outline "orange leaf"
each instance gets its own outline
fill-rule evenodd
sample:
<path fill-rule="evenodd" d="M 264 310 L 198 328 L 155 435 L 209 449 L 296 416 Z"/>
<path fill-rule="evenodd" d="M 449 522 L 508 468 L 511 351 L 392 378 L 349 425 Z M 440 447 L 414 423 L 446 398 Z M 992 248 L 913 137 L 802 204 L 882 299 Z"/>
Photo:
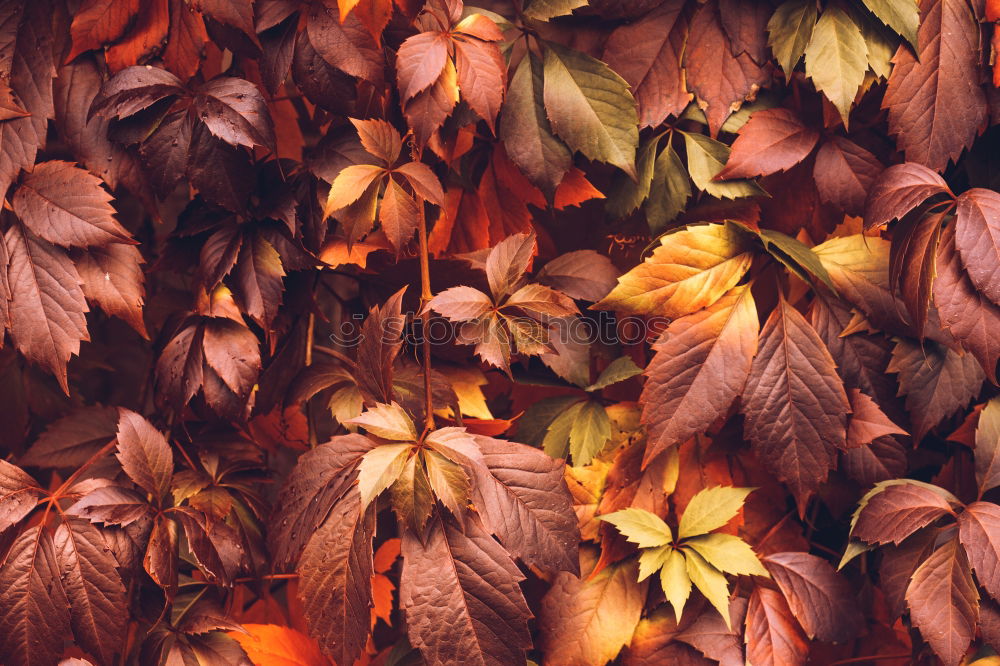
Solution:
<path fill-rule="evenodd" d="M 243 626 L 249 634 L 233 631 L 226 634 L 239 643 L 255 666 L 332 666 L 332 661 L 322 654 L 315 640 L 289 627 L 266 624 L 248 624 Z"/>
<path fill-rule="evenodd" d="M 554 207 L 558 210 L 562 210 L 569 206 L 577 206 L 588 200 L 596 198 L 604 199 L 605 195 L 595 188 L 587 179 L 580 169 L 573 166 L 564 176 L 554 194 Z"/>
<path fill-rule="evenodd" d="M 372 611 L 372 620 L 371 624 L 373 629 L 377 619 L 382 619 L 387 625 L 392 626 L 391 617 L 395 586 L 387 576 L 376 573 L 372 578 L 372 588 L 374 605 Z"/>
<path fill-rule="evenodd" d="M 138 64 L 164 41 L 168 37 L 169 23 L 169 8 L 167 0 L 152 0 L 143 6 L 133 27 L 122 40 L 106 51 L 105 58 L 111 73 L 132 65 Z"/>

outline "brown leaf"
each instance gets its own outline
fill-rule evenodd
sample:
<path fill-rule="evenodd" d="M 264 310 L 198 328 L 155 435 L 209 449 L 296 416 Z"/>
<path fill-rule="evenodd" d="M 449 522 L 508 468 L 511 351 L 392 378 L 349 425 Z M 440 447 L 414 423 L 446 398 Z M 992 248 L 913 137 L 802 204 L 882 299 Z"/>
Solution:
<path fill-rule="evenodd" d="M 955 244 L 969 278 L 976 287 L 995 304 L 1000 305 L 1000 270 L 996 265 L 1000 260 L 1000 194 L 991 190 L 973 188 L 963 193 L 957 200 L 957 221 L 955 227 Z"/>
<path fill-rule="evenodd" d="M 486 260 L 486 273 L 491 291 L 495 299 L 500 299 L 509 294 L 516 288 L 522 276 L 527 270 L 536 251 L 536 242 L 534 233 L 516 234 L 504 239 L 491 249 Z"/>
<path fill-rule="evenodd" d="M 358 370 L 356 377 L 359 389 L 368 404 L 392 402 L 392 389 L 393 363 L 400 350 L 402 344 L 401 340 L 405 319 L 401 312 L 401 305 L 404 288 L 388 299 L 381 307 L 375 305 L 371 310 L 361 329 L 361 338 L 357 348 Z"/>
<path fill-rule="evenodd" d="M 762 666 L 797 666 L 805 663 L 809 650 L 808 641 L 787 603 L 780 593 L 768 588 L 756 586 L 751 594 L 747 611 L 746 630 L 747 658 L 749 663 Z"/>
<path fill-rule="evenodd" d="M 752 365 L 743 398 L 742 410 L 746 418 L 744 429 L 757 457 L 783 481 L 789 485 L 802 512 L 808 499 L 818 488 L 836 462 L 836 450 L 846 448 L 846 415 L 849 405 L 842 381 L 836 373 L 833 360 L 819 336 L 798 311 L 782 299 L 769 317 L 761 334 L 760 348 Z"/>
<path fill-rule="evenodd" d="M 959 539 L 975 572 L 979 585 L 996 600 L 1000 594 L 1000 506 L 990 502 L 975 502 L 968 505 L 958 517 Z"/>
<path fill-rule="evenodd" d="M 422 32 L 408 38 L 401 44 L 397 53 L 397 82 L 401 100 L 404 105 L 415 96 L 435 83 L 445 69 L 449 53 L 449 39 L 447 33 L 435 32 Z"/>
<path fill-rule="evenodd" d="M 456 69 L 452 61 L 448 59 L 441 74 L 429 88 L 417 94 L 403 105 L 403 111 L 409 125 L 412 129 L 416 143 L 420 146 L 426 145 L 431 137 L 451 114 L 459 100 L 459 89 Z"/>
<path fill-rule="evenodd" d="M 117 432 L 117 456 L 129 478 L 142 488 L 153 495 L 155 501 L 162 501 L 169 491 L 173 472 L 173 454 L 166 438 L 143 417 L 125 408 L 119 408 L 119 418 Z"/>
<path fill-rule="evenodd" d="M 602 58 L 606 62 L 629 83 L 639 106 L 640 127 L 658 127 L 669 116 L 679 116 L 692 98 L 684 84 L 680 63 L 687 31 L 687 18 L 682 14 L 683 2 L 672 0 L 661 5 L 638 20 L 615 29 L 608 38 Z"/>
<path fill-rule="evenodd" d="M 646 426 L 649 439 L 644 457 L 646 465 L 668 447 L 682 443 L 691 437 L 704 431 L 727 412 L 732 403 L 743 391 L 757 347 L 759 327 L 754 301 L 749 286 L 735 288 L 714 304 L 704 309 L 673 321 L 653 347 L 655 354 L 645 370 L 646 380 L 641 397 L 643 422 Z"/>
<path fill-rule="evenodd" d="M 807 636 L 829 642 L 843 642 L 855 636 L 860 628 L 861 619 L 855 607 L 856 603 L 853 590 L 846 580 L 839 575 L 827 561 L 810 554 L 798 552 L 784 552 L 765 556 L 762 561 L 781 590 L 794 616 L 802 626 Z"/>
<path fill-rule="evenodd" d="M 363 120 L 351 118 L 350 121 L 356 129 L 362 145 L 368 153 L 384 161 L 386 166 L 392 166 L 398 158 L 402 147 L 402 140 L 398 131 L 388 122 L 378 119 Z"/>
<path fill-rule="evenodd" d="M 19 522 L 29 514 L 38 505 L 38 485 L 33 478 L 17 466 L 0 459 L 0 533 Z"/>
<path fill-rule="evenodd" d="M 479 117 L 485 120 L 491 131 L 495 131 L 495 120 L 502 104 L 506 85 L 506 64 L 497 44 L 473 39 L 454 39 L 454 45 L 458 82 L 462 98 Z"/>
<path fill-rule="evenodd" d="M 165 68 L 175 74 L 180 79 L 186 81 L 194 75 L 200 66 L 205 45 L 209 41 L 202 15 L 185 2 L 174 0 L 170 7 L 170 20 L 167 43 L 161 55 Z"/>
<path fill-rule="evenodd" d="M 273 122 L 266 103 L 259 89 L 249 81 L 233 77 L 221 77 L 212 80 L 201 86 L 194 98 L 192 110 L 213 135 L 234 146 L 244 146 L 251 148 L 256 144 L 272 149 L 276 146 Z"/>
<path fill-rule="evenodd" d="M 877 439 L 867 446 L 852 448 L 841 452 L 841 470 L 864 487 L 869 487 L 879 482 L 903 476 L 907 469 L 907 450 L 896 438 L 891 437 Z"/>
<path fill-rule="evenodd" d="M 524 651 L 532 645 L 527 625 L 530 613 L 518 585 L 523 576 L 500 545 L 486 532 L 474 515 L 467 518 L 464 533 L 451 521 L 439 515 L 432 519 L 423 540 L 409 532 L 403 532 L 402 543 L 403 569 L 400 580 L 400 606 L 405 614 L 409 638 L 429 666 L 438 666 L 458 662 L 483 666 L 520 663 L 525 660 Z"/>
<path fill-rule="evenodd" d="M 143 318 L 144 290 L 143 258 L 136 246 L 117 243 L 113 243 L 106 246 L 72 250 L 71 256 L 82 281 L 83 292 L 88 301 L 98 306 L 107 313 L 118 317 L 125 321 L 142 336 L 148 338 Z"/>
<path fill-rule="evenodd" d="M 336 10 L 319 4 L 314 6 L 310 11 L 307 27 L 308 38 L 311 45 L 329 64 L 350 75 L 358 77 L 379 85 L 384 79 L 385 60 L 381 50 L 352 11 L 342 23 L 337 15 Z"/>
<path fill-rule="evenodd" d="M 906 435 L 907 433 L 894 424 L 882 411 L 872 398 L 855 388 L 850 388 L 848 392 L 851 414 L 848 424 L 846 448 L 854 448 L 863 446 L 872 442 L 876 439 L 895 434 Z"/>
<path fill-rule="evenodd" d="M 54 547 L 63 587 L 69 601 L 70 623 L 75 639 L 82 648 L 105 663 L 111 663 L 122 650 L 128 615 L 125 588 L 117 571 L 118 563 L 108 548 L 100 531 L 87 520 L 70 518 L 60 524 L 54 533 Z"/>
<path fill-rule="evenodd" d="M 816 187 L 823 201 L 836 205 L 849 215 L 856 216 L 863 216 L 866 199 L 875 181 L 884 170 L 883 165 L 875 155 L 852 141 L 838 136 L 832 136 L 825 141 L 817 152 L 813 172 Z"/>
<path fill-rule="evenodd" d="M 277 314 L 283 298 L 284 286 L 282 278 L 286 275 L 279 254 L 262 234 L 254 234 L 242 243 L 238 259 L 236 277 L 238 294 L 247 314 L 264 329 L 268 331 Z"/>
<path fill-rule="evenodd" d="M 270 520 L 269 543 L 276 570 L 285 570 L 296 561 L 312 536 L 324 523 L 331 509 L 344 495 L 355 481 L 357 466 L 364 455 L 376 445 L 373 441 L 361 435 L 351 434 L 337 437 L 303 454 L 282 488 L 274 505 L 275 511 Z"/>
<path fill-rule="evenodd" d="M 254 26 L 254 20 L 253 0 L 191 0 L 195 9 L 203 13 L 208 17 L 222 24 L 235 28 L 256 42 L 256 32 Z"/>
<path fill-rule="evenodd" d="M 243 549 L 238 531 L 223 521 L 212 521 L 206 515 L 187 507 L 178 507 L 173 514 L 182 527 L 189 550 L 201 572 L 211 582 L 218 582 L 225 586 L 232 586 L 234 581 L 243 569 Z"/>
<path fill-rule="evenodd" d="M 571 298 L 596 302 L 608 294 L 615 285 L 618 271 L 608 258 L 592 250 L 579 250 L 562 254 L 546 263 L 535 279 L 540 283 L 562 292 Z"/>
<path fill-rule="evenodd" d="M 489 296 L 472 287 L 461 285 L 450 288 L 438 293 L 428 302 L 427 307 L 431 308 L 450 320 L 457 322 L 473 321 L 483 316 L 492 309 L 493 303 Z"/>
<path fill-rule="evenodd" d="M 547 666 L 576 666 L 580 664 L 603 664 L 613 659 L 630 640 L 638 624 L 646 595 L 648 580 L 638 584 L 638 563 L 634 559 L 604 568 L 595 576 L 583 579 L 566 572 L 558 574 L 548 592 L 542 600 L 540 609 L 541 647 Z"/>
<path fill-rule="evenodd" d="M 88 311 L 80 284 L 80 277 L 65 251 L 39 239 L 19 225 L 14 223 L 6 232 L 5 242 L 9 255 L 7 273 L 12 295 L 10 310 L 11 337 L 16 348 L 30 361 L 41 365 L 54 374 L 63 390 L 68 393 L 66 366 L 71 355 L 78 354 L 81 340 L 89 340 L 84 313 Z"/>
<path fill-rule="evenodd" d="M 889 167 L 875 180 L 868 193 L 864 212 L 865 228 L 870 229 L 884 225 L 893 220 L 902 218 L 930 197 L 941 194 L 951 195 L 951 190 L 941 176 L 919 163 L 908 162 Z"/>
<path fill-rule="evenodd" d="M 162 517 L 156 519 L 151 530 L 143 561 L 143 567 L 157 585 L 164 589 L 169 597 L 175 593 L 177 582 L 177 571 L 178 557 L 177 553 L 178 541 L 177 524 L 173 521 Z"/>
<path fill-rule="evenodd" d="M 103 446 L 115 438 L 119 416 L 117 409 L 109 407 L 91 406 L 74 410 L 63 417 L 51 423 L 19 461 L 21 466 L 52 467 L 77 467 L 84 463 Z"/>
<path fill-rule="evenodd" d="M 730 43 L 720 23 L 718 7 L 716 1 L 710 1 L 700 7 L 693 17 L 683 59 L 688 86 L 697 97 L 699 105 L 706 113 L 711 136 L 717 135 L 723 123 L 733 110 L 738 109 L 744 100 L 753 97 L 770 76 L 746 53 L 733 56 Z"/>
<path fill-rule="evenodd" d="M 63 652 L 64 641 L 70 634 L 70 605 L 62 584 L 51 535 L 43 526 L 35 526 L 26 530 L 18 536 L 6 554 L 0 572 L 0 652 L 11 665 L 40 666 L 56 663 Z"/>
<path fill-rule="evenodd" d="M 803 160 L 809 155 L 819 139 L 819 132 L 803 124 L 798 115 L 789 109 L 776 108 L 758 111 L 752 114 L 747 122 L 740 130 L 724 168 L 715 176 L 715 180 L 758 177 L 789 169 Z"/>
<path fill-rule="evenodd" d="M 389 178 L 386 183 L 386 188 L 379 209 L 379 222 L 391 245 L 399 253 L 413 236 L 419 224 L 419 216 L 420 212 L 417 201 L 400 186 L 394 178 Z"/>
<path fill-rule="evenodd" d="M 943 214 L 931 214 L 922 217 L 910 216 L 900 221 L 894 229 L 890 255 L 890 280 L 898 289 L 902 300 L 914 324 L 917 337 L 923 337 L 928 317 L 928 311 L 932 285 L 936 272 L 936 262 L 937 250 L 940 238 Z"/>
<path fill-rule="evenodd" d="M 920 163 L 936 171 L 943 171 L 950 160 L 957 160 L 962 151 L 970 145 L 983 127 L 987 112 L 985 96 L 979 84 L 978 57 L 980 35 L 977 23 L 967 3 L 962 0 L 920 0 L 920 23 L 916 55 L 903 43 L 892 60 L 894 64 L 882 104 L 888 110 L 890 131 L 897 136 L 897 144 L 909 161 Z"/>
<path fill-rule="evenodd" d="M 922 345 L 901 339 L 896 342 L 887 371 L 899 374 L 900 393 L 906 396 L 906 406 L 912 420 L 914 441 L 919 442 L 928 432 L 942 421 L 967 405 L 979 392 L 985 376 L 980 366 L 972 355 L 960 355 L 954 351 L 930 340 L 925 340 Z"/>
<path fill-rule="evenodd" d="M 937 255 L 937 276 L 933 283 L 934 299 L 942 324 L 979 362 L 989 380 L 997 383 L 996 368 L 1000 356 L 1000 343 L 996 334 L 1000 327 L 1000 308 L 975 287 L 967 272 L 963 269 L 955 243 L 955 227 L 949 226 L 944 231 Z"/>
<path fill-rule="evenodd" d="M 926 558 L 914 572 L 906 592 L 906 601 L 910 611 L 911 621 L 931 647 L 947 666 L 956 666 L 967 651 L 974 636 L 979 614 L 979 595 L 974 583 L 965 552 L 960 546 L 957 538 L 951 538 Z"/>
<path fill-rule="evenodd" d="M 912 534 L 945 515 L 954 515 L 953 509 L 941 494 L 924 486 L 902 482 L 887 487 L 871 497 L 859 513 L 852 535 L 870 543 L 886 544 L 891 542 L 898 545 Z"/>

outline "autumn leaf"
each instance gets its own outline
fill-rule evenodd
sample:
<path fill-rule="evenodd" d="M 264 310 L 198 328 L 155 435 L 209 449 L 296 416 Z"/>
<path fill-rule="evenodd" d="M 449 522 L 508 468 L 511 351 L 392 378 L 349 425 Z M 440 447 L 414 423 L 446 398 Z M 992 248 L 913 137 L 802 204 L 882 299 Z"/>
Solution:
<path fill-rule="evenodd" d="M 868 67 L 867 57 L 868 47 L 858 27 L 849 14 L 836 4 L 825 8 L 812 31 L 811 37 L 804 50 L 806 73 L 817 87 L 833 104 L 839 112 L 846 127 L 850 110 Z"/>
<path fill-rule="evenodd" d="M 316 642 L 292 628 L 276 625 L 246 623 L 242 625 L 245 632 L 231 631 L 226 634 L 238 642 L 252 662 L 281 664 L 285 666 L 329 666 L 330 661 L 320 650 Z"/>
<path fill-rule="evenodd" d="M 750 119 L 740 130 L 724 169 L 714 178 L 723 180 L 735 178 L 752 178 L 786 170 L 805 159 L 817 143 L 819 136 L 816 131 L 803 125 L 797 116 L 788 109 L 765 109 L 753 114 Z"/>

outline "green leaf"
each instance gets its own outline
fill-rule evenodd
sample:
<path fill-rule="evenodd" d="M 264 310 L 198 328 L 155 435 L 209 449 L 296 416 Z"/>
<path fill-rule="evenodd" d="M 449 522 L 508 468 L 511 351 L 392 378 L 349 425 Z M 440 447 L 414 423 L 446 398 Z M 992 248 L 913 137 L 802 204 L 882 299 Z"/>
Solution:
<path fill-rule="evenodd" d="M 687 170 L 674 149 L 669 143 L 659 154 L 654 164 L 654 174 L 644 208 L 649 228 L 654 235 L 662 232 L 668 223 L 677 217 L 684 209 L 691 194 L 691 187 Z"/>
<path fill-rule="evenodd" d="M 636 365 L 629 356 L 622 356 L 617 359 L 607 366 L 595 382 L 586 388 L 587 391 L 595 391 L 626 380 L 637 375 L 642 374 L 643 370 Z"/>
<path fill-rule="evenodd" d="M 647 141 L 639 150 L 637 156 L 637 165 L 638 179 L 634 180 L 623 173 L 616 173 L 611 186 L 605 205 L 605 209 L 609 215 L 615 219 L 621 219 L 633 212 L 646 200 L 650 193 L 651 185 L 654 175 L 654 168 L 658 136 Z"/>
<path fill-rule="evenodd" d="M 898 45 L 898 39 L 890 30 L 886 28 L 875 19 L 869 16 L 864 16 L 859 19 L 858 24 L 868 48 L 867 60 L 870 68 L 880 78 L 887 79 L 891 72 L 892 65 L 891 60 L 895 53 Z"/>
<path fill-rule="evenodd" d="M 400 441 L 414 441 L 417 437 L 416 429 L 411 418 L 400 405 L 394 402 L 390 404 L 381 403 L 344 423 L 361 426 L 371 434 L 388 439 Z"/>
<path fill-rule="evenodd" d="M 718 486 L 701 490 L 691 499 L 680 520 L 678 538 L 683 540 L 695 536 L 701 535 L 723 526 L 736 515 L 742 507 L 746 498 L 755 489 Z"/>
<path fill-rule="evenodd" d="M 620 168 L 632 177 L 636 177 L 635 156 L 638 143 L 638 117 L 636 103 L 625 81 L 605 64 L 583 53 L 551 43 L 546 43 L 544 57 L 544 102 L 546 111 L 554 132 L 570 146 L 592 160 L 610 163 Z"/>
<path fill-rule="evenodd" d="M 554 418 L 548 427 L 542 443 L 543 448 L 546 454 L 553 458 L 566 458 L 569 450 L 569 442 L 571 433 L 585 403 L 575 396 L 571 396 L 572 401 L 559 415 Z M 584 463 L 579 463 L 574 459 L 574 464 L 579 465 Z"/>
<path fill-rule="evenodd" d="M 693 549 L 715 568 L 723 572 L 738 575 L 756 575 L 770 578 L 770 576 L 751 547 L 737 536 L 726 534 L 707 534 L 686 540 L 684 545 Z"/>
<path fill-rule="evenodd" d="M 688 550 L 685 554 L 686 571 L 692 582 L 722 616 L 728 628 L 732 629 L 729 611 L 729 592 L 728 583 L 724 575 L 711 565 L 700 555 L 696 551 Z"/>
<path fill-rule="evenodd" d="M 908 41 L 915 50 L 918 46 L 918 40 L 917 36 L 920 19 L 917 3 L 913 0 L 863 0 L 866 7 L 887 26 Z"/>
<path fill-rule="evenodd" d="M 665 563 L 673 550 L 672 546 L 666 545 L 656 548 L 645 548 L 640 551 L 639 560 L 639 574 L 638 581 L 641 582 L 660 569 Z"/>
<path fill-rule="evenodd" d="M 805 52 L 806 73 L 819 91 L 823 92 L 839 111 L 846 128 L 850 110 L 868 68 L 868 48 L 859 28 L 845 11 L 836 5 L 827 5 L 817 24 Z"/>
<path fill-rule="evenodd" d="M 851 561 L 858 556 L 873 549 L 873 546 L 858 539 L 851 538 L 839 563 L 837 569 L 839 571 Z"/>
<path fill-rule="evenodd" d="M 740 179 L 721 181 L 713 181 L 714 177 L 721 171 L 730 154 L 730 147 L 703 134 L 683 132 L 687 156 L 687 165 L 691 178 L 699 189 L 718 198 L 732 199 L 764 195 L 764 190 L 752 180 Z"/>
<path fill-rule="evenodd" d="M 552 129 L 544 109 L 542 63 L 538 56 L 530 52 L 520 63 L 511 80 L 499 120 L 499 135 L 504 144 L 506 153 L 532 183 L 539 187 L 551 200 L 556 189 L 572 165 L 572 154 L 568 147 L 552 133 Z"/>
<path fill-rule="evenodd" d="M 671 549 L 660 571 L 661 587 L 667 600 L 673 608 L 676 619 L 679 624 L 682 614 L 683 608 L 690 595 L 692 583 L 687 571 L 685 555 L 679 550 Z"/>
<path fill-rule="evenodd" d="M 531 0 L 524 11 L 524 15 L 530 18 L 538 20 L 547 20 L 556 17 L 570 14 L 574 9 L 588 5 L 588 0 Z"/>
<path fill-rule="evenodd" d="M 826 269 L 823 265 L 818 256 L 812 249 L 796 239 L 783 233 L 766 229 L 758 232 L 766 250 L 779 261 L 805 281 L 810 282 L 809 273 L 821 281 L 835 293 L 837 291 Z"/>
<path fill-rule="evenodd" d="M 787 79 L 801 58 L 812 36 L 817 17 L 816 1 L 812 0 L 788 0 L 778 7 L 770 19 L 767 27 L 769 35 L 768 42 Z"/>
<path fill-rule="evenodd" d="M 629 508 L 598 517 L 599 519 L 610 523 L 616 527 L 621 534 L 641 548 L 656 548 L 670 544 L 673 540 L 671 528 L 660 518 L 647 510 L 635 508 Z"/>
<path fill-rule="evenodd" d="M 370 502 L 399 478 L 407 462 L 409 454 L 413 447 L 412 443 L 399 443 L 378 446 L 365 453 L 360 463 L 358 476 L 359 490 L 361 498 L 361 509 L 364 510 Z"/>
<path fill-rule="evenodd" d="M 579 466 L 588 464 L 595 456 L 601 452 L 611 437 L 611 423 L 604 406 L 595 401 L 587 401 L 582 403 L 578 413 L 572 424 L 569 436 L 570 452 L 574 465 Z"/>
<path fill-rule="evenodd" d="M 546 398 L 532 404 L 518 421 L 517 437 L 519 441 L 532 446 L 538 447 L 542 446 L 549 428 L 553 423 L 568 407 L 581 399 L 579 395 L 564 396 Z M 568 442 L 568 429 L 565 435 Z"/>

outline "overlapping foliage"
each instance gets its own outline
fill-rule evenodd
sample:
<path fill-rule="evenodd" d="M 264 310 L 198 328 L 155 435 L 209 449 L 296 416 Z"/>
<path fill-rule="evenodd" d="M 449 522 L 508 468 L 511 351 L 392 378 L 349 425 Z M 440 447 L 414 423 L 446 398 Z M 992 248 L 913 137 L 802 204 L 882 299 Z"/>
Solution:
<path fill-rule="evenodd" d="M 1000 140 L 1000 2 L 976 0 L 349 0 L 0 0 L 0 405 L 0 664 L 536 664 L 556 666 L 682 664 L 994 663 L 1000 642 Z"/>

